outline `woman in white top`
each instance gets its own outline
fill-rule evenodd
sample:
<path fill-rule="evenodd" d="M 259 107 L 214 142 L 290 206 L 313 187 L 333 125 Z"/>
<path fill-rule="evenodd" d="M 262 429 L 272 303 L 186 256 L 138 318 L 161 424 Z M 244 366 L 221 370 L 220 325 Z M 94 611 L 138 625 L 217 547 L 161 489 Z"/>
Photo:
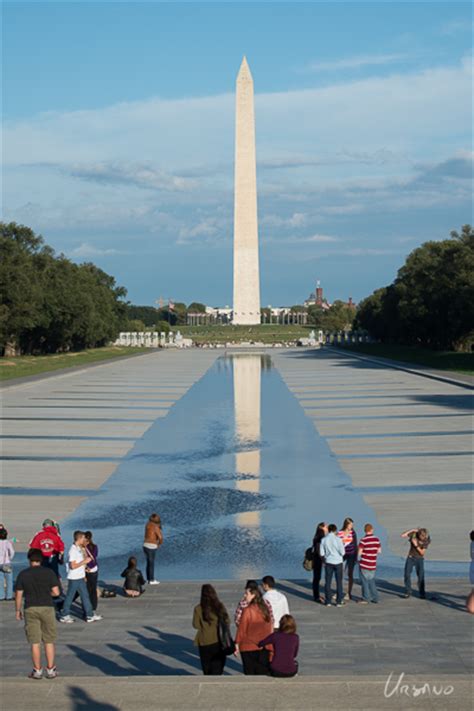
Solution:
<path fill-rule="evenodd" d="M 0 571 L 3 575 L 3 579 L 0 583 L 0 600 L 13 600 L 13 575 L 11 562 L 15 554 L 15 552 L 11 541 L 7 538 L 8 534 L 7 530 L 2 526 L 0 529 Z"/>

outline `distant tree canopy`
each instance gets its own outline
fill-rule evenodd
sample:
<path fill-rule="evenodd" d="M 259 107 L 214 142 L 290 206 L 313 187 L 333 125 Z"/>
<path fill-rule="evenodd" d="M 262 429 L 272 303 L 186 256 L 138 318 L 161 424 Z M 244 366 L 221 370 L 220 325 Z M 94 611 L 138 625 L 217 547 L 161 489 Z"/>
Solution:
<path fill-rule="evenodd" d="M 158 318 L 157 313 L 157 309 L 151 306 L 144 306 L 127 304 L 126 309 L 126 313 L 127 317 L 130 321 L 139 320 L 148 327 L 152 327 L 156 325 Z"/>
<path fill-rule="evenodd" d="M 368 331 L 372 336 L 380 341 L 422 346 L 435 349 L 463 350 L 470 347 L 474 336 L 474 231 L 470 225 L 463 225 L 461 233 L 452 230 L 450 239 L 426 242 L 410 254 L 391 285 L 379 289 L 360 303 L 357 313 L 355 326 Z"/>
<path fill-rule="evenodd" d="M 32 354 L 49 353 L 103 346 L 115 338 L 125 320 L 126 303 L 122 300 L 126 295 L 126 289 L 116 286 L 115 279 L 91 263 L 75 264 L 62 255 L 56 255 L 50 247 L 44 244 L 44 239 L 26 226 L 0 222 L 0 351 L 9 355 L 21 353 Z"/>
<path fill-rule="evenodd" d="M 198 302 L 192 302 L 188 307 L 188 309 L 187 309 L 189 313 L 206 313 L 206 305 L 202 303 Z"/>
<path fill-rule="evenodd" d="M 336 300 L 329 309 L 316 304 L 308 306 L 308 323 L 326 331 L 337 331 L 348 330 L 352 328 L 355 312 L 354 308 L 349 306 L 344 302 L 340 300 Z"/>

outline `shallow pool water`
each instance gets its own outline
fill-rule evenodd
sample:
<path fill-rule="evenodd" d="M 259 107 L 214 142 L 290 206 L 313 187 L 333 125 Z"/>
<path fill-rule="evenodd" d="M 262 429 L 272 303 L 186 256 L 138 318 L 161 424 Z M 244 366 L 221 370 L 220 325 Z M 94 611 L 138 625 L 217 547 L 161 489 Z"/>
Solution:
<path fill-rule="evenodd" d="M 144 569 L 142 546 L 144 525 L 150 513 L 157 512 L 162 517 L 165 542 L 157 555 L 156 572 L 159 579 L 220 579 L 257 577 L 268 573 L 280 578 L 303 578 L 302 560 L 305 548 L 309 546 L 317 523 L 324 520 L 340 526 L 345 516 L 352 516 L 360 533 L 367 520 L 373 522 L 384 547 L 380 573 L 389 576 L 400 575 L 401 560 L 388 552 L 385 530 L 378 526 L 373 510 L 364 501 L 362 491 L 353 489 L 349 477 L 341 470 L 336 459 L 283 381 L 267 354 L 239 354 L 221 356 L 209 371 L 170 410 L 166 418 L 158 418 L 119 465 L 116 471 L 96 495 L 87 499 L 65 523 L 63 534 L 68 541 L 74 528 L 91 529 L 100 548 L 100 573 L 103 578 L 117 578 L 129 555 L 137 555 Z"/>

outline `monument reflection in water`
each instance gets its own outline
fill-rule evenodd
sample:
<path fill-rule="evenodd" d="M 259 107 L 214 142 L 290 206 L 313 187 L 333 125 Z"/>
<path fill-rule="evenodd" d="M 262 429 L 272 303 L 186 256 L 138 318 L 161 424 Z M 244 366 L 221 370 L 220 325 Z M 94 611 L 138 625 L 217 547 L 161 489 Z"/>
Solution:
<path fill-rule="evenodd" d="M 256 355 L 235 355 L 232 360 L 233 367 L 235 434 L 237 449 L 235 456 L 235 469 L 237 476 L 241 477 L 236 484 L 236 489 L 257 494 L 260 490 L 260 476 L 261 456 L 260 447 L 261 425 L 261 379 L 262 359 L 266 356 Z M 236 521 L 237 525 L 249 527 L 257 527 L 260 523 L 260 511 L 253 511 L 236 514 Z"/>

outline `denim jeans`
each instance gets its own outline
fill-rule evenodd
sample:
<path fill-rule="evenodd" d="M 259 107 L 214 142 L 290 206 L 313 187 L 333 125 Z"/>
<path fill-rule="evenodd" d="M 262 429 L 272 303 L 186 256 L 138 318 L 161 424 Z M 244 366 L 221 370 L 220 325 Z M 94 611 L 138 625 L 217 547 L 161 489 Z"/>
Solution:
<path fill-rule="evenodd" d="M 360 567 L 360 575 L 362 590 L 362 595 L 364 600 L 368 602 L 372 601 L 374 602 L 378 602 L 378 594 L 376 586 L 375 577 L 376 570 L 368 570 L 364 568 Z"/>
<path fill-rule="evenodd" d="M 413 568 L 415 568 L 418 580 L 418 584 L 419 592 L 421 597 L 425 596 L 424 558 L 415 558 L 408 556 L 405 563 L 404 580 L 406 592 L 408 594 L 412 594 L 411 579 Z"/>
<path fill-rule="evenodd" d="M 154 574 L 155 575 L 154 571 L 155 565 L 155 559 L 157 548 L 151 549 L 152 548 L 143 547 L 144 552 L 146 560 L 146 576 L 148 582 L 155 580 Z"/>
<path fill-rule="evenodd" d="M 335 575 L 337 590 L 337 594 L 336 603 L 339 604 L 343 601 L 343 563 L 337 564 L 333 564 L 325 563 L 325 600 L 326 604 L 331 604 L 331 585 L 333 574 Z"/>
<path fill-rule="evenodd" d="M 0 583 L 0 600 L 9 599 L 13 599 L 13 573 L 10 565 L 6 566 L 0 565 L 0 573 L 3 573 L 3 579 Z M 5 571 L 5 567 L 9 567 L 10 572 Z M 6 590 L 5 592 L 4 583 L 6 586 Z"/>
<path fill-rule="evenodd" d="M 71 614 L 71 608 L 75 593 L 78 592 L 81 599 L 81 601 L 86 617 L 87 618 L 92 617 L 94 613 L 87 588 L 85 577 L 77 580 L 68 580 L 68 588 L 61 615 L 63 618 Z"/>

